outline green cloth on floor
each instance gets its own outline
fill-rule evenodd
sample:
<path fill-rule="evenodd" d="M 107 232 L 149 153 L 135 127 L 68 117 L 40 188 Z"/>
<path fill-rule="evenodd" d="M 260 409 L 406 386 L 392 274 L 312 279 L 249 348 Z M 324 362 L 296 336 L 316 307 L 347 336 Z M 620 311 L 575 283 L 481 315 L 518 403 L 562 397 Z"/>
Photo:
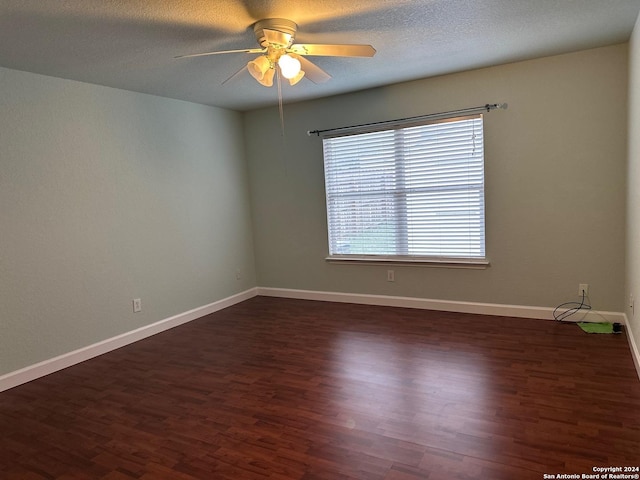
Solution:
<path fill-rule="evenodd" d="M 582 322 L 578 322 L 578 326 L 586 333 L 602 333 L 609 334 L 614 332 L 613 328 L 613 324 L 609 323 L 596 323 Z"/>

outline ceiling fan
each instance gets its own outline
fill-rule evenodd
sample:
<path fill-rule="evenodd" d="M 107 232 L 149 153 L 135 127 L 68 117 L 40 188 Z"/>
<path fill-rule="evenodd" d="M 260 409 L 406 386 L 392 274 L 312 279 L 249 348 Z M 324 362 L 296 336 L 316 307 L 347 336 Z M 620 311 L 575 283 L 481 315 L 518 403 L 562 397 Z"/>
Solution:
<path fill-rule="evenodd" d="M 252 76 L 261 84 L 267 87 L 272 86 L 274 75 L 279 72 L 293 86 L 305 77 L 315 83 L 323 83 L 330 79 L 331 75 L 304 57 L 310 56 L 365 57 L 373 57 L 377 51 L 370 45 L 354 44 L 294 44 L 297 30 L 297 24 L 291 20 L 280 18 L 267 18 L 254 23 L 253 29 L 260 48 L 252 48 L 181 55 L 174 58 L 185 58 L 233 53 L 240 53 L 261 54 L 260 56 L 248 62 L 246 66 L 223 82 L 225 83 L 247 69 Z"/>

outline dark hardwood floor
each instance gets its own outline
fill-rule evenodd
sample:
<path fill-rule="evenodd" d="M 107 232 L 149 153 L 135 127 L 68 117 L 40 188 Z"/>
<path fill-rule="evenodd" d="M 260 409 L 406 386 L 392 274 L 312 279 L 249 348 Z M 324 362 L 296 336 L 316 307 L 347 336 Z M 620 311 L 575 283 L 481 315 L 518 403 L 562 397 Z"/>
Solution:
<path fill-rule="evenodd" d="M 246 302 L 0 394 L 0 478 L 27 480 L 58 479 L 385 479 L 392 480 L 425 479 L 543 479 L 545 474 L 592 474 L 595 466 L 640 466 L 640 385 L 624 335 L 586 335 L 574 324 L 405 309 L 257 297 Z"/>

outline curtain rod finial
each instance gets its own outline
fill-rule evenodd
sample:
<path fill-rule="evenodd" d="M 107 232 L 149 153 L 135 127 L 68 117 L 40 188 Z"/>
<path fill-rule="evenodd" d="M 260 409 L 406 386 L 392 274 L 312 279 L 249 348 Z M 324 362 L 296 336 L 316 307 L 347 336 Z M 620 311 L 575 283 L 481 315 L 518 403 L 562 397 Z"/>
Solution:
<path fill-rule="evenodd" d="M 492 104 L 486 104 L 485 107 L 488 113 L 490 110 L 497 109 L 505 109 L 505 111 L 508 107 L 508 104 L 506 103 L 496 103 Z"/>

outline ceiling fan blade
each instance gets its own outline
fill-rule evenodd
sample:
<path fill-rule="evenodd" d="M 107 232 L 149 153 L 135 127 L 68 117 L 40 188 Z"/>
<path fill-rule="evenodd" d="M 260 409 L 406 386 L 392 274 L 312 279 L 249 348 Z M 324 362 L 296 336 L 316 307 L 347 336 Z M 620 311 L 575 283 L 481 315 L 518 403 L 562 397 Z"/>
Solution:
<path fill-rule="evenodd" d="M 318 84 L 326 82 L 332 78 L 329 74 L 313 63 L 307 59 L 299 55 L 292 53 L 291 55 L 295 58 L 299 60 L 301 64 L 301 69 L 305 72 L 305 77 L 314 83 Z"/>
<path fill-rule="evenodd" d="M 370 45 L 348 44 L 341 45 L 339 44 L 334 45 L 320 44 L 294 44 L 288 50 L 300 55 L 321 56 L 363 57 L 373 57 L 377 51 Z"/>
<path fill-rule="evenodd" d="M 241 74 L 248 70 L 248 69 L 247 65 L 244 65 L 244 66 L 232 75 L 225 80 L 223 81 L 221 85 L 225 85 L 226 83 L 231 81 Z"/>
<path fill-rule="evenodd" d="M 248 49 L 243 49 L 222 51 L 206 52 L 204 53 L 190 54 L 175 56 L 174 59 L 197 57 L 202 56 L 206 56 L 222 54 L 235 53 L 263 53 L 267 50 L 259 48 L 252 48 Z"/>
<path fill-rule="evenodd" d="M 286 46 L 290 44 L 292 37 L 290 34 L 281 32 L 276 30 L 266 29 L 266 28 L 262 30 L 265 38 L 268 43 L 272 44 L 276 44 Z"/>

